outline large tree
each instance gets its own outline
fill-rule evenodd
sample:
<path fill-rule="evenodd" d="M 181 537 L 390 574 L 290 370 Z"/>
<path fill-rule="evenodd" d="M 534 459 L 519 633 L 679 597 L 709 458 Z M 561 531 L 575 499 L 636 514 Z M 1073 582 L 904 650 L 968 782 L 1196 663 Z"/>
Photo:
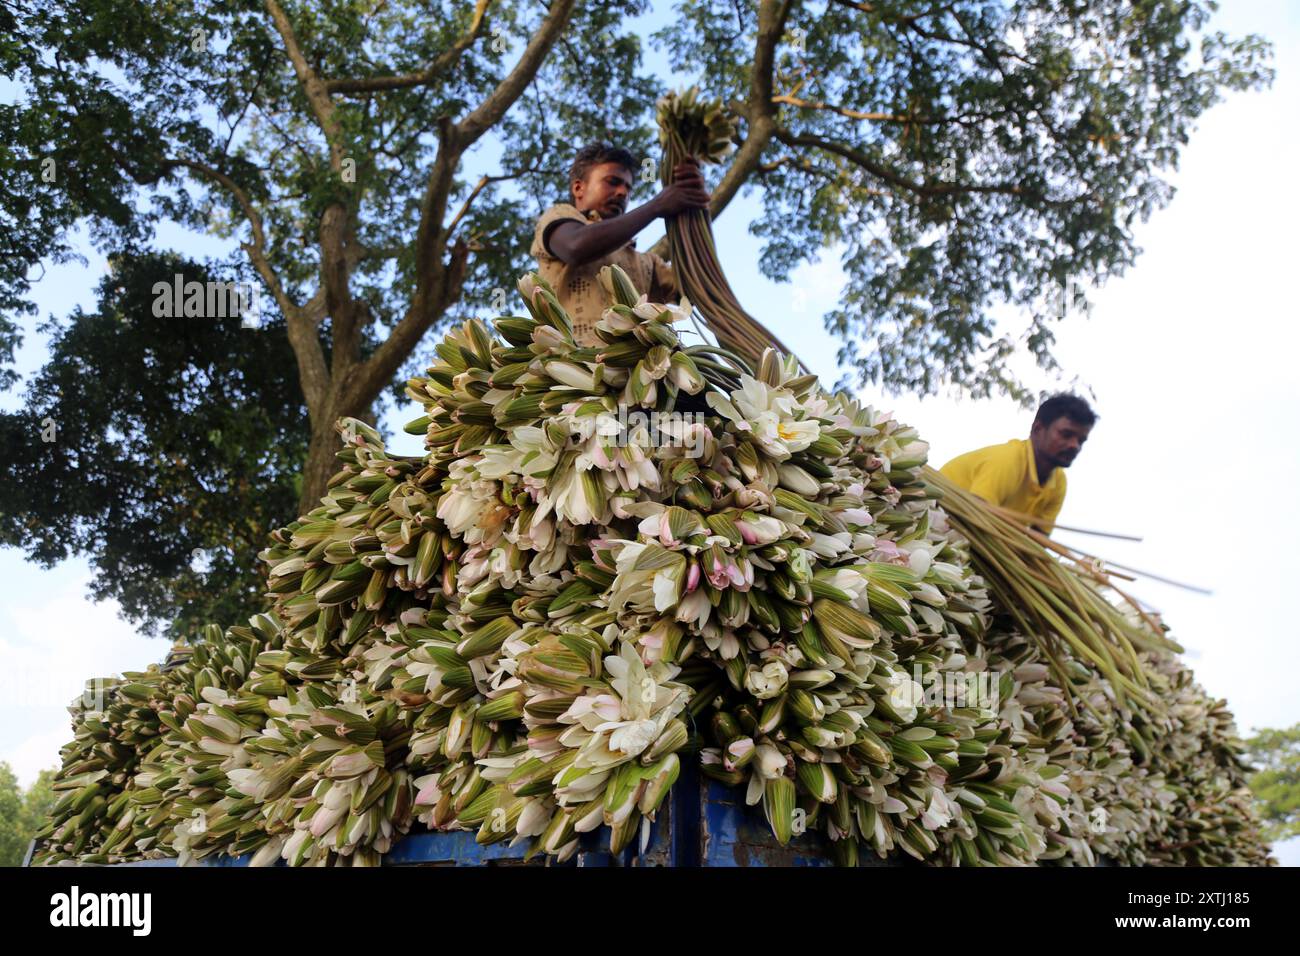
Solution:
<path fill-rule="evenodd" d="M 578 142 L 604 136 L 649 154 L 657 84 L 642 73 L 641 44 L 622 19 L 647 4 L 456 2 L 397 0 L 228 0 L 222 3 L 48 0 L 35 12 L 0 0 L 10 31 L 0 55 L 28 94 L 21 107 L 0 108 L 0 155 L 18 186 L 0 194 L 6 244 L 27 261 L 70 256 L 69 225 L 88 220 L 94 241 L 124 257 L 140 252 L 164 218 L 235 239 L 287 339 L 310 426 L 299 508 L 313 507 L 332 469 L 337 417 L 369 414 L 430 331 L 455 318 L 492 312 L 527 261 L 531 218 L 563 191 L 563 170 Z M 710 211 L 718 217 L 743 187 L 761 189 L 762 270 L 776 278 L 834 248 L 850 277 L 841 302 L 826 318 L 851 379 L 889 390 L 1022 391 L 1007 369 L 1007 357 L 1023 346 L 1050 367 L 1053 323 L 1074 306 L 1078 289 L 1122 271 L 1137 255 L 1132 226 L 1170 198 L 1165 177 L 1198 117 L 1223 93 L 1268 82 L 1267 44 L 1206 31 L 1211 2 L 1156 0 L 963 0 L 949 3 L 845 0 L 690 0 L 655 37 L 678 70 L 730 105 L 739 121 L 738 148 L 717 179 Z M 0 269 L 0 318 L 26 302 L 28 272 Z M 1024 329 L 997 329 L 992 312 L 1006 302 L 1028 315 Z"/>
<path fill-rule="evenodd" d="M 619 20 L 639 3 L 618 10 L 563 1 L 526 9 L 500 3 L 170 3 L 165 6 L 121 0 L 22 8 L 0 0 L 0 71 L 23 87 L 20 102 L 0 106 L 0 161 L 13 188 L 0 192 L 0 318 L 27 314 L 40 263 L 77 260 L 72 227 L 87 222 L 94 242 L 117 266 L 101 284 L 99 308 L 48 324 L 50 359 L 28 385 L 24 410 L 0 417 L 0 539 L 47 565 L 82 552 L 93 559 L 92 595 L 116 600 L 147 631 L 183 637 L 206 620 L 236 621 L 258 606 L 261 578 L 254 556 L 268 531 L 314 505 L 333 469 L 339 416 L 375 420 L 376 397 L 403 379 L 422 335 L 436 324 L 497 307 L 529 259 L 519 231 L 563 191 L 563 174 L 578 142 L 604 137 L 646 152 L 653 141 L 643 113 L 657 89 L 636 71 L 641 45 Z M 259 330 L 243 329 L 237 317 L 153 315 L 153 283 L 175 273 L 188 281 L 249 280 L 260 284 L 263 319 Z M 231 240 L 235 259 L 205 263 L 156 255 L 157 227 L 166 222 Z M 487 175 L 468 172 L 467 154 L 479 144 L 499 162 Z M 15 322 L 0 323 L 0 369 L 15 341 Z"/>
<path fill-rule="evenodd" d="M 0 867 L 16 867 L 22 864 L 28 847 L 37 832 L 45 823 L 56 796 L 52 788 L 56 770 L 52 768 L 41 771 L 36 781 L 25 791 L 21 790 L 16 776 L 7 762 L 0 762 Z"/>
<path fill-rule="evenodd" d="M 640 45 L 620 27 L 623 8 L 556 0 L 545 6 L 491 2 L 252 2 L 141 4 L 137 0 L 51 1 L 38 10 L 8 10 L 21 42 L 1 47 L 31 97 L 7 122 L 27 152 L 23 194 L 7 200 L 19 244 L 33 231 L 52 256 L 66 254 L 67 230 L 48 227 L 88 217 L 105 245 L 129 255 L 161 218 L 237 238 L 272 310 L 282 317 L 311 424 L 300 508 L 313 508 L 333 470 L 339 416 L 365 416 L 427 331 L 467 298 L 486 311 L 494 288 L 505 288 L 526 262 L 527 244 L 518 237 L 538 205 L 501 190 L 502 183 L 526 176 L 550 198 L 578 140 L 603 135 L 644 149 L 650 143 L 643 116 L 655 90 L 635 72 Z M 466 156 L 492 131 L 503 157 L 498 173 L 464 179 Z M 591 59 L 593 40 L 604 52 Z"/>
<path fill-rule="evenodd" d="M 689 70 L 744 118 L 744 139 L 714 198 L 720 209 L 744 183 L 760 184 L 765 214 L 750 229 L 765 239 L 760 269 L 776 279 L 831 247 L 840 250 L 848 280 L 838 307 L 825 316 L 826 327 L 842 342 L 839 356 L 853 383 L 928 394 L 949 383 L 981 396 L 1002 391 L 1026 397 L 1006 361 L 1018 349 L 1029 349 L 1043 367 L 1054 367 L 1052 324 L 1084 307 L 1087 287 L 1123 271 L 1137 255 L 1132 226 L 1172 196 L 1165 180 L 1198 117 L 1226 91 L 1252 88 L 1271 81 L 1269 44 L 1255 36 L 1234 40 L 1205 28 L 1216 3 L 1163 0 L 829 0 L 825 2 L 692 0 L 678 4 L 677 20 L 659 34 L 680 69 Z M 1008 302 L 1028 317 L 1023 329 L 997 329 L 993 311 Z"/>
<path fill-rule="evenodd" d="M 112 273 L 99 281 L 99 307 L 48 326 L 50 359 L 27 386 L 27 407 L 18 414 L 0 414 L 0 453 L 7 465 L 0 469 L 0 542 L 24 548 L 31 558 L 49 567 L 75 554 L 89 554 L 93 570 L 89 591 L 97 599 L 113 598 L 146 631 L 176 638 L 193 636 L 207 621 L 240 621 L 263 608 L 264 572 L 254 557 L 270 533 L 296 511 L 309 431 L 290 348 L 276 317 L 259 329 L 236 314 L 200 321 L 154 314 L 155 285 L 173 286 L 178 275 L 200 284 L 238 277 L 233 267 L 224 272 L 172 255 L 145 254 L 115 260 Z"/>
<path fill-rule="evenodd" d="M 1271 842 L 1279 842 L 1300 836 L 1300 723 L 1286 728 L 1263 728 L 1245 741 L 1249 762 L 1259 769 L 1250 777 L 1249 784 L 1258 801 L 1261 818 L 1265 825 L 1264 837 Z"/>

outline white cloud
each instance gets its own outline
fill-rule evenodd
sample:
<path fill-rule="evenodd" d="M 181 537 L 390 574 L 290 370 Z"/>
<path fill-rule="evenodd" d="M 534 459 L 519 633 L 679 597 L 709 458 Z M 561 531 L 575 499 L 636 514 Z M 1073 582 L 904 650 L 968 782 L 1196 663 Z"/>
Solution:
<path fill-rule="evenodd" d="M 59 766 L 59 746 L 71 739 L 69 704 L 81 694 L 87 679 L 110 676 L 126 670 L 141 670 L 166 655 L 168 642 L 140 636 L 131 625 L 119 619 L 116 602 L 91 603 L 86 597 L 86 576 L 73 574 L 77 564 L 70 562 L 44 574 L 61 583 L 54 589 L 12 593 L 0 613 L 0 750 L 0 758 L 9 762 L 23 786 L 31 783 L 43 768 Z M 18 557 L 9 551 L 5 563 Z"/>

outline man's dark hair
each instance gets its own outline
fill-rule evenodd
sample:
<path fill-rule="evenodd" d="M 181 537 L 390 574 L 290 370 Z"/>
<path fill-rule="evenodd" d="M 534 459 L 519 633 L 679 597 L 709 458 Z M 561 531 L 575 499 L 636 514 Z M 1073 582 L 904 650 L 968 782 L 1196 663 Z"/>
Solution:
<path fill-rule="evenodd" d="M 569 179 L 569 191 L 572 195 L 572 183 L 576 180 L 585 181 L 592 168 L 605 163 L 617 163 L 634 172 L 638 167 L 639 162 L 634 154 L 626 149 L 602 142 L 593 142 L 582 147 L 577 153 L 571 167 Z"/>
<path fill-rule="evenodd" d="M 1033 423 L 1049 427 L 1060 417 L 1066 417 L 1077 424 L 1085 426 L 1092 426 L 1098 417 L 1085 400 L 1071 393 L 1059 393 L 1051 396 L 1042 402 L 1038 409 Z"/>

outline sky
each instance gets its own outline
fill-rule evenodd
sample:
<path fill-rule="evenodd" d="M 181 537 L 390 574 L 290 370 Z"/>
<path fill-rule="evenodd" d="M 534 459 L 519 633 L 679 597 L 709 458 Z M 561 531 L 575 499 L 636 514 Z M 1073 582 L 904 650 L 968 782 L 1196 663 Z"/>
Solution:
<path fill-rule="evenodd" d="M 1215 697 L 1227 698 L 1241 732 L 1300 723 L 1300 694 L 1292 684 L 1300 664 L 1300 631 L 1291 615 L 1295 564 L 1289 549 L 1300 540 L 1300 450 L 1296 445 L 1300 382 L 1296 367 L 1300 198 L 1293 175 L 1300 152 L 1300 5 L 1282 0 L 1226 4 L 1213 24 L 1233 35 L 1259 32 L 1274 43 L 1277 79 L 1270 90 L 1231 95 L 1204 116 L 1181 155 L 1172 203 L 1135 230 L 1143 252 L 1126 274 L 1091 292 L 1091 316 L 1071 316 L 1057 328 L 1056 354 L 1065 371 L 1061 382 L 1023 365 L 1026 382 L 1042 390 L 1068 387 L 1076 378 L 1092 389 L 1100 419 L 1072 468 L 1060 524 L 1141 536 L 1136 544 L 1058 531 L 1060 540 L 1124 564 L 1210 589 L 1208 597 L 1144 579 L 1127 588 L 1163 613 L 1200 683 Z M 43 570 L 12 549 L 0 549 L 0 753 L 25 785 L 44 767 L 58 766 L 58 747 L 70 737 L 67 706 L 87 678 L 142 668 L 166 654 L 167 642 L 144 638 L 118 616 L 115 602 L 91 603 L 86 596 L 92 570 L 83 557 Z M 834 306 L 845 278 L 833 249 L 792 274 L 790 283 L 773 283 L 756 270 L 761 243 L 747 231 L 760 212 L 757 194 L 735 198 L 714 225 L 722 266 L 741 301 L 829 382 L 836 381 L 835 344 L 819 317 Z M 1027 436 L 1032 415 L 1006 399 L 892 396 L 863 392 L 863 398 L 918 427 L 937 466 L 965 450 Z M 66 316 L 76 304 L 91 309 L 104 258 L 83 242 L 88 265 L 49 266 L 34 291 L 41 315 Z M 419 439 L 400 431 L 420 410 L 400 405 L 384 417 L 397 452 L 419 453 Z M 29 375 L 45 360 L 44 343 L 30 320 L 16 367 Z M 1300 839 L 1274 848 L 1282 863 L 1300 866 Z M 221 252 L 214 240 L 188 238 L 190 254 Z M 0 395 L 0 408 L 21 408 L 21 387 Z M 640 20 L 650 30 L 668 14 L 666 3 Z M 682 83 L 652 54 L 667 89 Z M 644 250 L 663 232 L 653 226 L 637 242 Z"/>

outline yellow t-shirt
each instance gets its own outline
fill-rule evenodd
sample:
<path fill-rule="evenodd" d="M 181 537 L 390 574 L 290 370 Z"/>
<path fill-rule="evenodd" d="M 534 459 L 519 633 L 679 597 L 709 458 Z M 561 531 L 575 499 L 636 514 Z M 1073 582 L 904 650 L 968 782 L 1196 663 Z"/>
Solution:
<path fill-rule="evenodd" d="M 941 473 L 958 485 L 989 502 L 1033 517 L 1049 532 L 1052 528 L 1065 498 L 1066 480 L 1064 468 L 1055 467 L 1045 485 L 1040 485 L 1031 440 L 1013 439 L 1004 444 L 989 446 L 957 456 L 940 469 Z"/>
<path fill-rule="evenodd" d="M 671 266 L 655 254 L 638 252 L 632 241 L 604 256 L 590 262 L 571 266 L 554 256 L 543 242 L 548 227 L 561 220 L 571 219 L 584 223 L 601 219 L 597 211 L 591 210 L 586 215 L 570 203 L 560 203 L 551 207 L 537 221 L 530 254 L 538 261 L 540 275 L 551 284 L 572 322 L 576 339 L 582 347 L 602 344 L 593 329 L 609 303 L 596 277 L 604 265 L 617 265 L 625 270 L 638 292 L 647 294 L 651 302 L 678 302 L 680 295 Z"/>

